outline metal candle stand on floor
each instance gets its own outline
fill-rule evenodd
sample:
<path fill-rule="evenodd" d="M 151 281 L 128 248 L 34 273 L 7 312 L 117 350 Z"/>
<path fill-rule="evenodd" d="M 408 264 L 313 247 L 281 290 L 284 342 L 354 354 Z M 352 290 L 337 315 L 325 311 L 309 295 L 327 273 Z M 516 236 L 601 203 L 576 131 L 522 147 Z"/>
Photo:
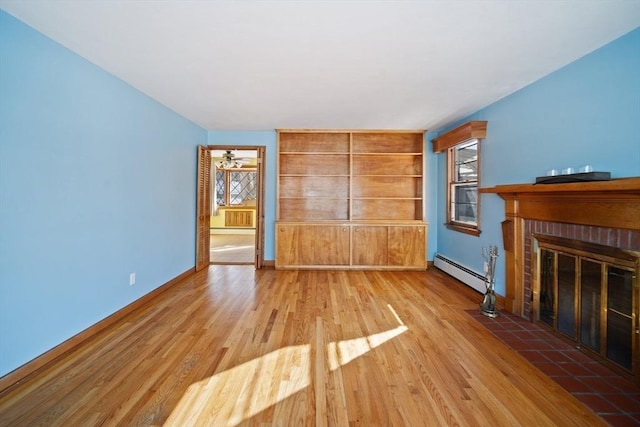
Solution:
<path fill-rule="evenodd" d="M 498 251 L 497 246 L 489 246 L 489 249 L 483 247 L 482 251 L 482 255 L 485 260 L 485 268 L 486 272 L 485 277 L 485 281 L 486 291 L 482 302 L 480 305 L 480 312 L 486 316 L 493 318 L 498 317 L 499 313 L 495 306 L 496 298 L 494 290 L 494 285 L 495 283 L 494 276 L 496 260 L 498 256 Z"/>

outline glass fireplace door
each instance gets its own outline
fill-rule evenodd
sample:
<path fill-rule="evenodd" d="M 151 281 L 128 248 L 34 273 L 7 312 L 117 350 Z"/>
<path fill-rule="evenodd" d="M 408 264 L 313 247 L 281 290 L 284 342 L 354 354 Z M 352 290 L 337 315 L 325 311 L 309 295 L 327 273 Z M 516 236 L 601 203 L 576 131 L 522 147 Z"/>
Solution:
<path fill-rule="evenodd" d="M 580 342 L 587 347 L 596 352 L 600 352 L 602 329 L 601 321 L 602 305 L 602 271 L 603 267 L 602 263 L 591 260 L 582 259 L 581 264 L 580 287 L 580 312 L 581 316 L 580 327 Z"/>
<path fill-rule="evenodd" d="M 633 300 L 633 272 L 612 266 L 608 266 L 607 270 L 607 341 L 606 352 L 607 358 L 627 369 L 631 370 L 632 366 L 633 332 L 634 331 Z"/>
<path fill-rule="evenodd" d="M 558 238 L 548 245 L 538 235 L 537 265 L 534 306 L 535 319 L 567 338 L 571 339 L 584 349 L 596 354 L 600 357 L 636 375 L 640 368 L 640 328 L 638 317 L 640 305 L 638 270 L 638 258 L 632 259 L 625 253 L 620 252 L 620 257 L 611 256 L 614 250 L 608 249 L 609 253 L 586 252 L 592 247 L 584 244 L 578 249 L 558 245 Z"/>

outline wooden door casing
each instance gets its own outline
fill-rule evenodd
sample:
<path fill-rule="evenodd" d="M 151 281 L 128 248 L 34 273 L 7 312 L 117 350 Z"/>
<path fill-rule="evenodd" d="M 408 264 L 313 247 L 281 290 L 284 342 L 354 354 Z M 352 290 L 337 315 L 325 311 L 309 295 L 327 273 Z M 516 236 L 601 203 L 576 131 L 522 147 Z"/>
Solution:
<path fill-rule="evenodd" d="M 205 188 L 209 189 L 207 196 L 208 208 L 207 214 L 210 217 L 211 213 L 211 187 L 212 183 L 211 166 L 211 151 L 216 150 L 255 150 L 257 154 L 257 163 L 256 167 L 257 175 L 257 192 L 255 226 L 255 251 L 254 264 L 256 269 L 261 269 L 264 265 L 264 241 L 265 237 L 264 222 L 265 172 L 266 147 L 262 146 L 246 146 L 210 145 L 205 147 L 208 151 L 206 158 L 209 159 L 207 175 L 207 184 L 200 176 L 200 161 L 199 161 L 198 184 L 198 197 L 204 196 Z M 204 246 L 204 242 L 200 242 L 200 234 L 197 235 L 197 260 L 203 261 L 199 255 Z M 206 257 L 208 266 L 210 257 L 209 250 L 209 239 L 207 239 Z M 210 223 L 210 218 L 206 224 L 208 234 L 209 233 Z M 200 206 L 198 206 L 198 223 L 200 223 Z M 202 225 L 202 235 L 204 235 L 204 222 Z"/>
<path fill-rule="evenodd" d="M 211 205 L 211 158 L 209 149 L 204 146 L 198 146 L 197 194 L 197 213 L 196 236 L 196 271 L 199 271 L 209 266 L 210 262 L 210 227 Z"/>

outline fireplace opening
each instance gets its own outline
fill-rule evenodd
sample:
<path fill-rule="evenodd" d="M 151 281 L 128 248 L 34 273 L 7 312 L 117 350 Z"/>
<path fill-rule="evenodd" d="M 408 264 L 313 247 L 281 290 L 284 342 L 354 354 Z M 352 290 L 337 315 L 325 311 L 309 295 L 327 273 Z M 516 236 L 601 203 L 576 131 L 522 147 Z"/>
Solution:
<path fill-rule="evenodd" d="M 574 342 L 579 348 L 639 381 L 640 358 L 639 345 L 640 329 L 638 322 L 640 304 L 639 279 L 639 253 L 607 246 L 564 238 L 540 234 L 533 234 L 535 275 L 532 291 L 533 319 L 565 338 Z"/>

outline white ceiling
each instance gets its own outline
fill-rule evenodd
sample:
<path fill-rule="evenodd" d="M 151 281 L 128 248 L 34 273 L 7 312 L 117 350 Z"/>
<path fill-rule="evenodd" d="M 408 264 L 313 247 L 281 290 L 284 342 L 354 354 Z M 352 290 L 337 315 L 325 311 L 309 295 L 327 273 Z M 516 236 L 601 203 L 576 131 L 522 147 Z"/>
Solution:
<path fill-rule="evenodd" d="M 237 158 L 257 158 L 257 150 L 239 150 L 235 149 L 231 150 L 234 157 Z M 222 158 L 224 153 L 225 154 L 227 150 L 210 150 L 211 157 L 218 158 Z"/>
<path fill-rule="evenodd" d="M 309 1 L 104 0 L 96 1 L 64 0 L 0 0 L 1 8 L 187 118 L 209 130 L 264 130 L 276 128 L 433 129 L 449 124 L 509 94 L 640 26 L 640 0 L 535 0 Z"/>

